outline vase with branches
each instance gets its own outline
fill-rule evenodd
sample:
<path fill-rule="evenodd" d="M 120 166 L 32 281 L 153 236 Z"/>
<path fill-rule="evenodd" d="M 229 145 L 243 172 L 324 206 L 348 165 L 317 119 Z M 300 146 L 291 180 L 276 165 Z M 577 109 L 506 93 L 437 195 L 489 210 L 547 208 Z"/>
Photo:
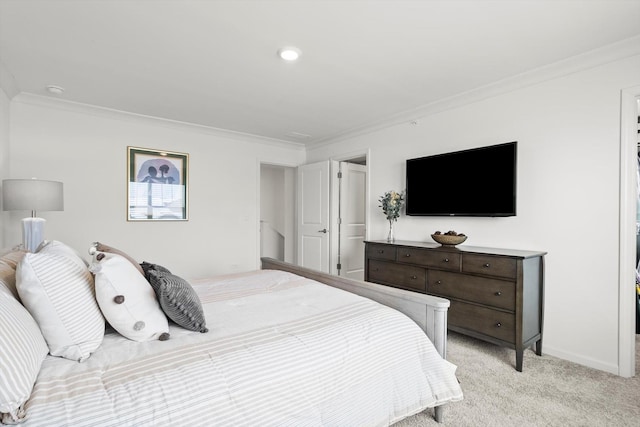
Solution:
<path fill-rule="evenodd" d="M 404 204 L 404 194 L 392 190 L 384 193 L 384 195 L 380 197 L 379 201 L 386 218 L 389 222 L 389 231 L 387 239 L 388 242 L 393 242 L 395 239 L 393 228 L 393 223 L 396 222 L 400 214 L 401 209 Z"/>

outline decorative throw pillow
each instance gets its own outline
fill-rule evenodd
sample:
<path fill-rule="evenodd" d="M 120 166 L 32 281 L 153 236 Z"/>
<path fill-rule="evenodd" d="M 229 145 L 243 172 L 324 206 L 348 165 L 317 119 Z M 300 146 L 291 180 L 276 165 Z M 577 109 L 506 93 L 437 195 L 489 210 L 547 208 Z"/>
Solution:
<path fill-rule="evenodd" d="M 150 283 L 156 293 L 162 309 L 169 319 L 173 321 L 177 324 L 189 330 L 198 331 L 204 333 L 208 331 L 201 303 L 197 294 L 187 281 L 177 276 L 172 274 L 165 269 L 163 270 L 148 269 L 147 271 Z"/>
<path fill-rule="evenodd" d="M 14 298 L 19 299 L 19 296 L 17 292 L 15 276 L 15 269 L 0 261 L 0 288 L 4 289 L 11 294 Z"/>
<path fill-rule="evenodd" d="M 37 322 L 48 345 L 50 354 L 81 362 L 88 358 L 102 343 L 105 327 L 104 318 L 96 302 L 94 290 L 94 282 L 85 262 L 77 254 L 75 250 L 58 241 L 51 241 L 35 253 L 27 253 L 19 263 L 16 272 L 17 289 L 23 304 Z"/>
<path fill-rule="evenodd" d="M 91 270 L 95 275 L 96 298 L 104 316 L 112 327 L 122 335 L 132 340 L 142 342 L 156 339 L 163 340 L 169 339 L 167 319 L 160 307 L 153 289 L 145 279 L 126 258 L 118 254 L 112 253 L 96 252 L 92 263 Z"/>
<path fill-rule="evenodd" d="M 6 423 L 18 423 L 24 420 L 25 413 L 21 406 L 28 400 L 42 363 L 49 350 L 37 323 L 25 308 L 7 291 L 0 287 L 0 412 L 2 421 Z"/>
<path fill-rule="evenodd" d="M 143 273 L 145 277 L 148 281 L 150 281 L 149 272 L 151 270 L 167 273 L 171 273 L 168 269 L 160 265 L 146 262 L 147 261 L 143 261 L 140 265 L 144 273 Z"/>
<path fill-rule="evenodd" d="M 143 270 L 139 264 L 129 255 L 122 251 L 99 242 L 95 242 L 94 245 L 95 249 L 99 252 L 112 253 L 117 254 L 125 258 L 144 276 L 145 274 Z M 91 256 L 93 254 L 90 249 Z"/>
<path fill-rule="evenodd" d="M 15 274 L 18 262 L 24 257 L 26 252 L 22 250 L 17 250 L 4 253 L 0 258 L 0 284 L 4 285 L 13 295 L 17 299 L 19 300 L 19 295 L 16 286 Z"/>
<path fill-rule="evenodd" d="M 15 248 L 6 250 L 0 255 L 0 260 L 15 269 L 17 268 L 17 265 L 27 252 L 23 249 L 20 249 L 21 245 Z"/>

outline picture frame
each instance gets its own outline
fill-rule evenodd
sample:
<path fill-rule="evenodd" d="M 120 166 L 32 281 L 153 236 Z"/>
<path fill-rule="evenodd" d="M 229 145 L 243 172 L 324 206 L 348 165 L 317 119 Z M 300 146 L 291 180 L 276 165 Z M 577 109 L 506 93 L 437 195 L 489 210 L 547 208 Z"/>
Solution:
<path fill-rule="evenodd" d="M 129 146 L 127 150 L 127 221 L 188 221 L 188 174 L 189 154 L 185 153 L 151 149 Z"/>

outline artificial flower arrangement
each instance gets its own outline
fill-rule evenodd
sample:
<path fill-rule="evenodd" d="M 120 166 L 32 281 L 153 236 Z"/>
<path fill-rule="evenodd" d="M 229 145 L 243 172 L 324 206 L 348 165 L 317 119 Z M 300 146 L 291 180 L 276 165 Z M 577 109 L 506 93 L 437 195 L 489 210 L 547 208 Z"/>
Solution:
<path fill-rule="evenodd" d="M 393 222 L 397 220 L 400 215 L 400 211 L 404 204 L 404 194 L 392 190 L 392 191 L 385 192 L 383 196 L 379 200 L 384 214 L 389 222 L 389 234 L 387 240 L 392 241 L 394 240 L 393 231 Z"/>

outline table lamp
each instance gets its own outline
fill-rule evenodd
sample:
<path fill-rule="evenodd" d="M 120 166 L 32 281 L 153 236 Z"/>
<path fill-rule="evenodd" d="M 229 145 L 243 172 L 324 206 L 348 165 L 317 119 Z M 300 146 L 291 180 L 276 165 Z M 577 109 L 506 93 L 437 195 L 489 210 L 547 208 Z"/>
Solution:
<path fill-rule="evenodd" d="M 44 239 L 44 227 L 45 219 L 36 217 L 36 211 L 63 211 L 63 183 L 54 181 L 41 180 L 35 179 L 7 179 L 2 181 L 2 189 L 3 211 L 17 211 L 22 210 L 31 211 L 31 217 L 23 218 L 22 223 L 23 245 L 25 249 L 30 252 L 35 252 Z"/>

